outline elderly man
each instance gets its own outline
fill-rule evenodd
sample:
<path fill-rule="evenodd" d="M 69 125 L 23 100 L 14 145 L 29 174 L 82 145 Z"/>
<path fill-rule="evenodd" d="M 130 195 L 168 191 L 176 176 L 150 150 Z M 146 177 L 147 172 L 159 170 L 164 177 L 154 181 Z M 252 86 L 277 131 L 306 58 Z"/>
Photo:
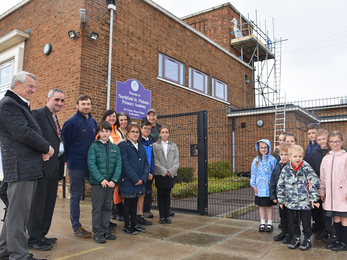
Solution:
<path fill-rule="evenodd" d="M 54 150 L 46 140 L 42 136 L 42 132 L 30 110 L 29 101 L 32 95 L 35 91 L 37 77 L 27 72 L 21 71 L 14 75 L 11 84 L 11 90 L 8 90 L 3 98 L 0 102 L 0 138 L 2 153 L 2 158 L 4 177 L 4 181 L 8 183 L 8 188 L 7 192 L 9 203 L 9 207 L 0 238 L 0 259 L 34 259 L 32 255 L 28 251 L 28 240 L 26 232 L 30 210 L 37 185 L 37 180 L 43 177 L 43 170 L 42 166 L 43 160 L 47 160 L 54 154 Z"/>
<path fill-rule="evenodd" d="M 51 89 L 48 94 L 46 106 L 32 111 L 35 118 L 43 134 L 44 139 L 49 142 L 56 152 L 50 160 L 43 162 L 44 177 L 38 180 L 38 183 L 30 214 L 28 226 L 29 241 L 28 242 L 30 248 L 36 250 L 44 251 L 52 248 L 52 244 L 56 242 L 58 238 L 45 238 L 50 228 L 56 200 L 57 195 L 58 181 L 63 178 L 64 170 L 64 164 L 65 160 L 64 155 L 64 144 L 60 126 L 58 120 L 57 113 L 63 108 L 65 97 L 65 95 L 63 91 L 59 89 Z"/>

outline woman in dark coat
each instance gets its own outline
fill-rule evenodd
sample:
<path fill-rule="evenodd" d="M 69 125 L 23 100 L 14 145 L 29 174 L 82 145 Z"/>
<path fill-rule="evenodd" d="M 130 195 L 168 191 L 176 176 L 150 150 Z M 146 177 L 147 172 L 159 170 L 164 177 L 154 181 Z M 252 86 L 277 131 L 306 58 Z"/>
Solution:
<path fill-rule="evenodd" d="M 145 183 L 148 179 L 149 173 L 149 165 L 146 154 L 146 151 L 142 144 L 137 141 L 142 139 L 140 127 L 135 124 L 127 126 L 127 141 L 119 144 L 122 160 L 122 171 L 119 183 L 119 192 L 121 197 L 124 198 L 124 206 L 123 210 L 124 216 L 124 225 L 123 232 L 130 234 L 135 234 L 138 232 L 146 232 L 146 229 L 140 227 L 137 223 L 136 217 L 137 211 L 137 202 L 139 197 L 145 194 Z M 131 217 L 131 226 L 129 222 L 129 214 Z"/>

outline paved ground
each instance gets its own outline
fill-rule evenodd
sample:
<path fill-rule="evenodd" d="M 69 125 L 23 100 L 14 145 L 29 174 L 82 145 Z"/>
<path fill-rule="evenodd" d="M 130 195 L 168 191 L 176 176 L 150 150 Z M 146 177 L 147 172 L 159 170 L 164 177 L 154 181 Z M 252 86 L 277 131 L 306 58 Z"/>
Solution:
<path fill-rule="evenodd" d="M 303 259 L 308 260 L 312 259 L 327 260 L 347 259 L 347 251 L 338 253 L 325 249 L 324 242 L 313 240 L 313 248 L 308 251 L 290 250 L 283 243 L 274 241 L 273 236 L 279 233 L 276 225 L 274 233 L 259 233 L 257 229 L 259 224 L 257 221 L 252 221 L 185 214 L 177 214 L 172 218 L 173 224 L 158 224 L 158 211 L 152 211 L 155 215 L 153 226 L 148 226 L 148 232 L 133 236 L 122 233 L 123 222 L 118 222 L 117 233 L 117 239 L 103 244 L 96 244 L 92 238 L 82 239 L 75 237 L 72 232 L 69 217 L 69 199 L 58 199 L 53 219 L 53 223 L 48 237 L 55 237 L 59 238 L 51 250 L 45 252 L 31 251 L 36 258 L 43 258 L 59 260 L 67 259 L 82 260 L 113 259 L 212 259 L 233 259 L 242 260 L 246 259 L 289 260 Z M 91 230 L 91 204 L 87 202 L 81 202 L 81 221 L 87 230 Z"/>

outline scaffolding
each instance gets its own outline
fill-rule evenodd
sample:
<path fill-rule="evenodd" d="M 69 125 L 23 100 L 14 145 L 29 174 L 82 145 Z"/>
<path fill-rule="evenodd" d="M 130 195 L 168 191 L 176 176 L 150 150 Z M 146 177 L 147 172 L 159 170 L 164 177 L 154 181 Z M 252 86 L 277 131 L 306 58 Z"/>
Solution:
<path fill-rule="evenodd" d="M 242 17 L 240 13 L 239 24 L 237 19 L 235 18 L 231 21 L 234 25 L 230 27 L 232 30 L 231 35 L 233 36 L 230 43 L 232 47 L 240 52 L 240 59 L 247 62 L 254 68 L 253 75 L 253 81 L 254 99 L 253 103 L 255 107 L 259 107 L 275 105 L 277 99 L 277 95 L 280 95 L 280 84 L 275 84 L 280 82 L 281 79 L 277 77 L 279 81 L 275 81 L 274 84 L 270 84 L 270 79 L 275 68 L 276 58 L 280 60 L 281 55 L 276 52 L 275 44 L 271 41 L 267 34 L 262 31 L 260 27 L 258 27 L 257 23 L 243 17 Z"/>

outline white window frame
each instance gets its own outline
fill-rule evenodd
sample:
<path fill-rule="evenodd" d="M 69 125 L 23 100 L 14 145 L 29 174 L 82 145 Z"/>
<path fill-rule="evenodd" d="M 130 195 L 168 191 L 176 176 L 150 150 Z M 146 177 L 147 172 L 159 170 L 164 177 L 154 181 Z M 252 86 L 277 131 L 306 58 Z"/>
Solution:
<path fill-rule="evenodd" d="M 215 78 L 212 78 L 212 96 L 221 100 L 228 101 L 228 84 L 222 81 Z M 223 92 L 223 96 L 218 96 L 216 93 L 216 87 L 220 87 L 222 84 Z"/>
<path fill-rule="evenodd" d="M 160 53 L 159 54 L 159 55 L 158 76 L 166 80 L 171 81 L 177 84 L 184 86 L 185 76 L 185 64 L 179 61 L 164 54 Z M 172 77 L 168 72 L 166 69 L 167 68 L 169 63 L 178 65 L 177 66 L 177 75 L 176 73 L 177 78 Z"/>
<path fill-rule="evenodd" d="M 209 75 L 198 70 L 192 67 L 189 67 L 189 88 L 190 88 L 202 93 L 207 94 L 209 93 Z M 199 86 L 196 85 L 196 82 L 194 82 L 195 76 L 195 75 L 203 78 L 203 84 Z"/>

